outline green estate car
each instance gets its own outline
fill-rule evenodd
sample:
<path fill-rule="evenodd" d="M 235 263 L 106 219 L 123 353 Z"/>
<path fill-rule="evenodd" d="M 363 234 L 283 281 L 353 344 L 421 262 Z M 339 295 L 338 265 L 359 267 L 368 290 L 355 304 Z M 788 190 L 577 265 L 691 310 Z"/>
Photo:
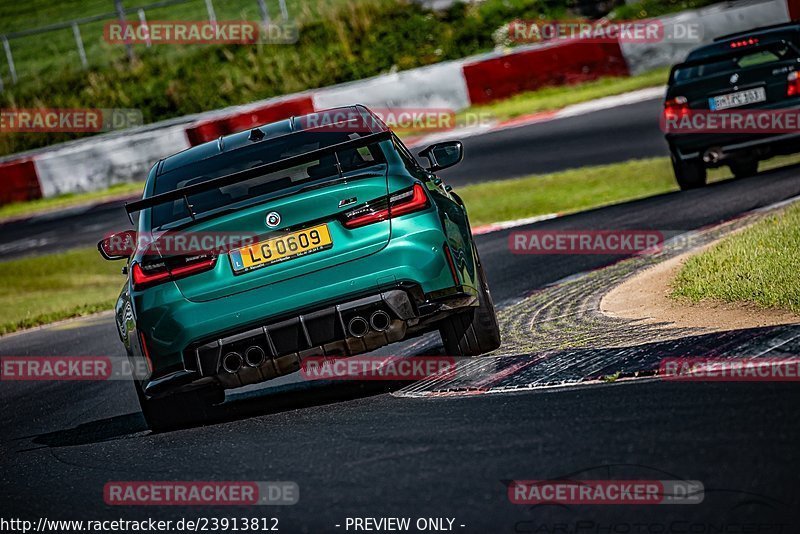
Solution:
<path fill-rule="evenodd" d="M 663 121 L 668 124 L 688 124 L 697 130 L 665 128 L 675 175 L 681 189 L 692 189 L 706 185 L 706 169 L 727 165 L 735 177 L 745 177 L 757 173 L 759 161 L 778 155 L 800 152 L 800 135 L 797 118 L 800 105 L 800 23 L 792 22 L 718 37 L 713 43 L 694 49 L 684 62 L 673 67 L 670 74 L 664 107 Z"/>
<path fill-rule="evenodd" d="M 97 246 L 106 259 L 126 259 L 128 279 L 115 307 L 119 334 L 135 369 L 146 368 L 134 380 L 143 413 L 151 429 L 165 429 L 202 420 L 209 407 L 224 401 L 224 390 L 261 382 L 299 370 L 304 359 L 311 356 L 350 356 L 438 329 L 446 352 L 450 356 L 476 356 L 498 348 L 500 336 L 490 292 L 473 239 L 463 201 L 433 173 L 456 164 L 464 157 L 461 142 L 438 143 L 419 153 L 431 163 L 427 169 L 420 166 L 395 134 L 373 113 L 361 105 L 309 114 L 219 138 L 161 160 L 150 171 L 142 199 L 125 205 L 129 214 L 139 213 L 138 229 L 105 237 Z"/>

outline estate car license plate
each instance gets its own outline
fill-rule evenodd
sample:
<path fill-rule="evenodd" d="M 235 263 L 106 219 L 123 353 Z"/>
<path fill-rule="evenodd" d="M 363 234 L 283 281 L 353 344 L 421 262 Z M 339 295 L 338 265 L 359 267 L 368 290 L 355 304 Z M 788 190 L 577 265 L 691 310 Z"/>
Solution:
<path fill-rule="evenodd" d="M 711 110 L 720 110 L 747 105 L 753 103 L 762 102 L 766 100 L 765 88 L 755 88 L 736 92 L 709 98 L 709 106 Z"/>
<path fill-rule="evenodd" d="M 229 252 L 234 271 L 238 273 L 252 270 L 324 250 L 333 246 L 332 239 L 327 225 L 323 224 L 273 238 Z"/>

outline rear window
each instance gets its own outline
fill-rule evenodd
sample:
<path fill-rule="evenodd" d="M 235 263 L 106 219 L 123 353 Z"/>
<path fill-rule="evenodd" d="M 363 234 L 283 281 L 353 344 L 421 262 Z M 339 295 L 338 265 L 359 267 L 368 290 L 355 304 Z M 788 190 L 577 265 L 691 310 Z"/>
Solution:
<path fill-rule="evenodd" d="M 233 154 L 220 156 L 177 169 L 156 179 L 154 193 L 160 194 L 287 158 L 359 138 L 362 134 L 353 132 L 336 132 L 314 133 L 300 132 L 269 141 L 263 141 Z M 196 215 L 205 215 L 224 208 L 240 208 L 282 194 L 289 193 L 317 182 L 322 183 L 338 176 L 335 156 L 331 154 L 316 160 L 283 170 L 189 196 L 188 200 Z M 379 145 L 374 143 L 367 146 L 337 152 L 343 173 L 351 173 L 385 163 L 386 159 Z M 159 228 L 190 219 L 183 199 L 155 206 L 152 210 L 152 227 Z"/>
<path fill-rule="evenodd" d="M 794 48 L 786 44 L 776 44 L 768 47 L 746 50 L 722 58 L 716 57 L 704 63 L 677 67 L 673 74 L 673 81 L 679 82 L 752 67 L 800 57 Z"/>

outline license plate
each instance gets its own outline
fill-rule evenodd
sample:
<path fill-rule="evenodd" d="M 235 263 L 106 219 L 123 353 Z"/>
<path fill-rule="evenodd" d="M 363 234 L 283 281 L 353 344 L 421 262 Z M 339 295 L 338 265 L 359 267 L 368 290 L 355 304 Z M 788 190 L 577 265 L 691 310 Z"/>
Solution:
<path fill-rule="evenodd" d="M 709 106 L 711 110 L 719 110 L 747 105 L 753 103 L 762 102 L 766 100 L 765 88 L 756 88 L 718 96 L 709 99 Z"/>
<path fill-rule="evenodd" d="M 229 252 L 234 272 L 238 273 L 253 270 L 321 251 L 333 247 L 332 239 L 327 225 L 323 224 L 270 239 Z"/>

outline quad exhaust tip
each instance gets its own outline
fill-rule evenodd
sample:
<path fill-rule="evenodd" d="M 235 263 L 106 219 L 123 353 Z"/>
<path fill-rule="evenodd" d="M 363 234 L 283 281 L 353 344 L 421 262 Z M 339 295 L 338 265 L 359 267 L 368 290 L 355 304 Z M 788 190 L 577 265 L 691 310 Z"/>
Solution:
<path fill-rule="evenodd" d="M 369 331 L 370 326 L 366 319 L 360 316 L 357 316 L 352 318 L 348 324 L 348 330 L 351 335 L 358 338 L 364 337 Z"/>
<path fill-rule="evenodd" d="M 265 362 L 266 356 L 265 351 L 261 347 L 257 346 L 250 346 L 245 352 L 244 360 L 246 364 L 250 367 L 259 367 Z"/>
<path fill-rule="evenodd" d="M 391 323 L 391 317 L 384 311 L 380 310 L 373 313 L 370 318 L 370 325 L 375 331 L 382 332 L 388 329 Z"/>
<path fill-rule="evenodd" d="M 242 355 L 236 352 L 231 352 L 226 354 L 223 358 L 222 363 L 223 369 L 229 373 L 236 373 L 242 368 L 243 364 L 243 360 Z"/>

